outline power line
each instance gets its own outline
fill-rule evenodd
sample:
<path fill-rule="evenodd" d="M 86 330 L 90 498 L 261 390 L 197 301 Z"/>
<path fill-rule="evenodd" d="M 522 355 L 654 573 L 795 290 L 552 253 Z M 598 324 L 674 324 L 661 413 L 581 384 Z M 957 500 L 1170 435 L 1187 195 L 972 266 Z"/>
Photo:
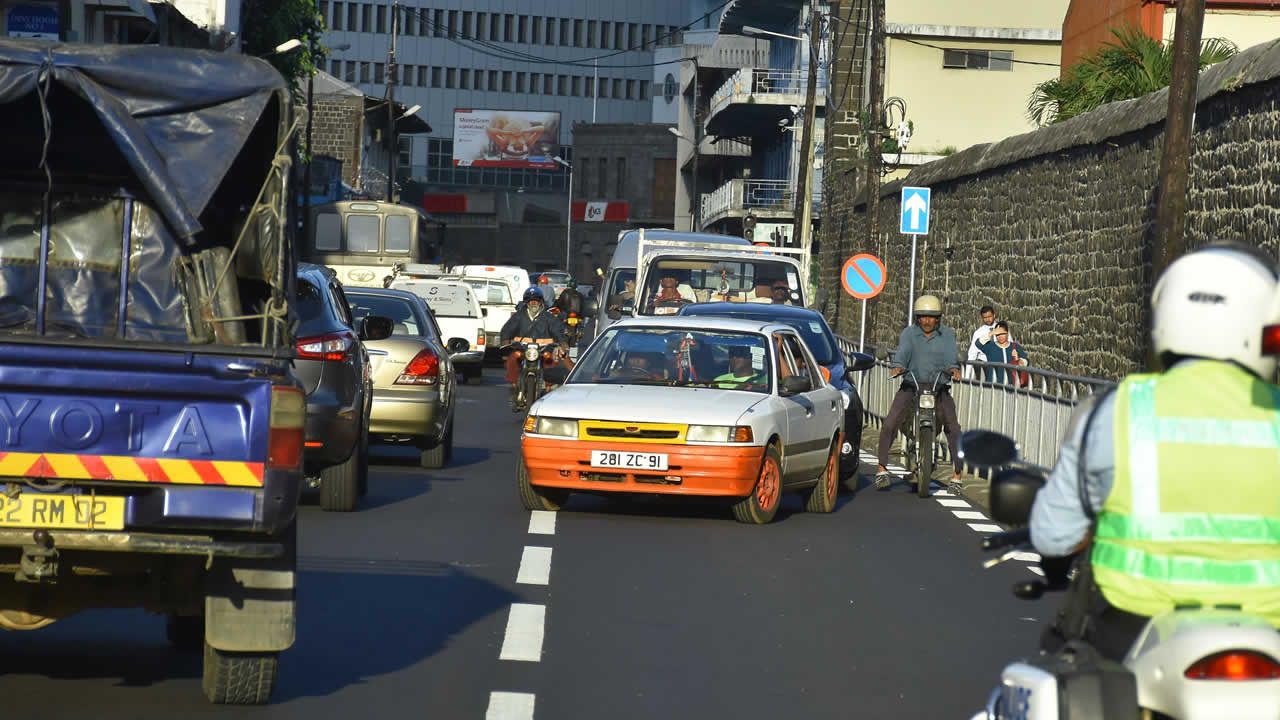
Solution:
<path fill-rule="evenodd" d="M 950 48 L 934 45 L 904 37 L 896 36 L 894 39 L 921 46 L 946 52 L 964 53 L 967 56 L 977 56 L 990 57 L 984 53 L 988 51 L 971 51 L 954 48 Z M 1034 61 L 1027 61 L 1010 58 L 1006 60 L 1012 63 L 1039 66 L 1053 67 L 1058 68 L 1060 64 Z"/>

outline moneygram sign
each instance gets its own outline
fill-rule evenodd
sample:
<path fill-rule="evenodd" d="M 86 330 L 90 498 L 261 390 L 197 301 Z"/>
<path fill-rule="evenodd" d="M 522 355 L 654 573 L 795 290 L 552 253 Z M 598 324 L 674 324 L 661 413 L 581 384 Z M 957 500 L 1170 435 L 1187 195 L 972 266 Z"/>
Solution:
<path fill-rule="evenodd" d="M 57 8 L 53 6 L 24 4 L 11 7 L 7 12 L 6 19 L 7 36 L 9 37 L 59 40 L 59 17 Z"/>
<path fill-rule="evenodd" d="M 560 123 L 560 113 L 469 109 L 455 109 L 454 117 L 453 165 L 459 167 L 477 167 L 553 169 L 559 167 L 553 159 L 559 150 L 558 136 Z"/>

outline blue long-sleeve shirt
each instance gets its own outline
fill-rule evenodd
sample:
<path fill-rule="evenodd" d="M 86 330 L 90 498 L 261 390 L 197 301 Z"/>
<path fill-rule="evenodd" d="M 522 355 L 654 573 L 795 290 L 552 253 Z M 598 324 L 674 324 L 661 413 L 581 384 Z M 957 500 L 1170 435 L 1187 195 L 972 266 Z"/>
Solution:
<path fill-rule="evenodd" d="M 1090 504 L 1095 514 L 1113 489 L 1115 468 L 1114 431 L 1115 394 L 1109 392 L 1099 403 L 1095 396 L 1081 402 L 1073 414 L 1069 429 L 1048 482 L 1037 494 L 1033 508 L 1030 525 L 1032 543 L 1042 555 L 1056 557 L 1067 556 L 1087 538 L 1091 522 L 1083 507 L 1078 486 L 1080 451 L 1087 417 L 1096 402 L 1097 412 L 1090 429 L 1085 458 L 1085 485 Z"/>
<path fill-rule="evenodd" d="M 959 368 L 956 337 L 953 329 L 940 325 L 927 337 L 918 324 L 914 324 L 901 332 L 892 367 L 904 367 L 914 376 L 918 384 L 928 386 L 933 384 L 936 376 L 941 372 L 943 377 L 939 381 L 939 385 L 947 385 L 951 382 L 950 370 Z"/>

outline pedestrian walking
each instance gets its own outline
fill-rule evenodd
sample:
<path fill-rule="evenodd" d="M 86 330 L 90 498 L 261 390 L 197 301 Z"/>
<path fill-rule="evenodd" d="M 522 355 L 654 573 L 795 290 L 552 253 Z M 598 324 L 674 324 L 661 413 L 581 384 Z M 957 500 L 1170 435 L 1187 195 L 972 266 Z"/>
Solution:
<path fill-rule="evenodd" d="M 967 353 L 967 360 L 969 364 L 964 368 L 964 378 L 969 379 L 975 379 L 975 374 L 972 363 L 984 360 L 985 356 L 978 347 L 979 338 L 988 334 L 994 329 L 996 318 L 995 309 L 990 305 L 983 305 L 979 312 L 981 324 L 972 332 L 971 341 Z"/>

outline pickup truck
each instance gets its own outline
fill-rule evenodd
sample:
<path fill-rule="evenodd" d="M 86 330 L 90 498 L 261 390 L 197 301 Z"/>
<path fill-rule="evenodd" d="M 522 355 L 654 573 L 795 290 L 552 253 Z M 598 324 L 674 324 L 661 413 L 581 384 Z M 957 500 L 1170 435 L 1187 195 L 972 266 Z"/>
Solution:
<path fill-rule="evenodd" d="M 292 371 L 294 262 L 290 138 L 298 129 L 286 83 L 265 61 L 229 54 L 144 46 L 83 46 L 0 38 L 0 240 L 0 627 L 33 631 L 86 609 L 137 608 L 168 616 L 168 639 L 178 647 L 203 650 L 203 693 L 214 703 L 259 704 L 270 699 L 280 656 L 295 640 L 296 513 L 302 480 L 304 397 Z"/>

